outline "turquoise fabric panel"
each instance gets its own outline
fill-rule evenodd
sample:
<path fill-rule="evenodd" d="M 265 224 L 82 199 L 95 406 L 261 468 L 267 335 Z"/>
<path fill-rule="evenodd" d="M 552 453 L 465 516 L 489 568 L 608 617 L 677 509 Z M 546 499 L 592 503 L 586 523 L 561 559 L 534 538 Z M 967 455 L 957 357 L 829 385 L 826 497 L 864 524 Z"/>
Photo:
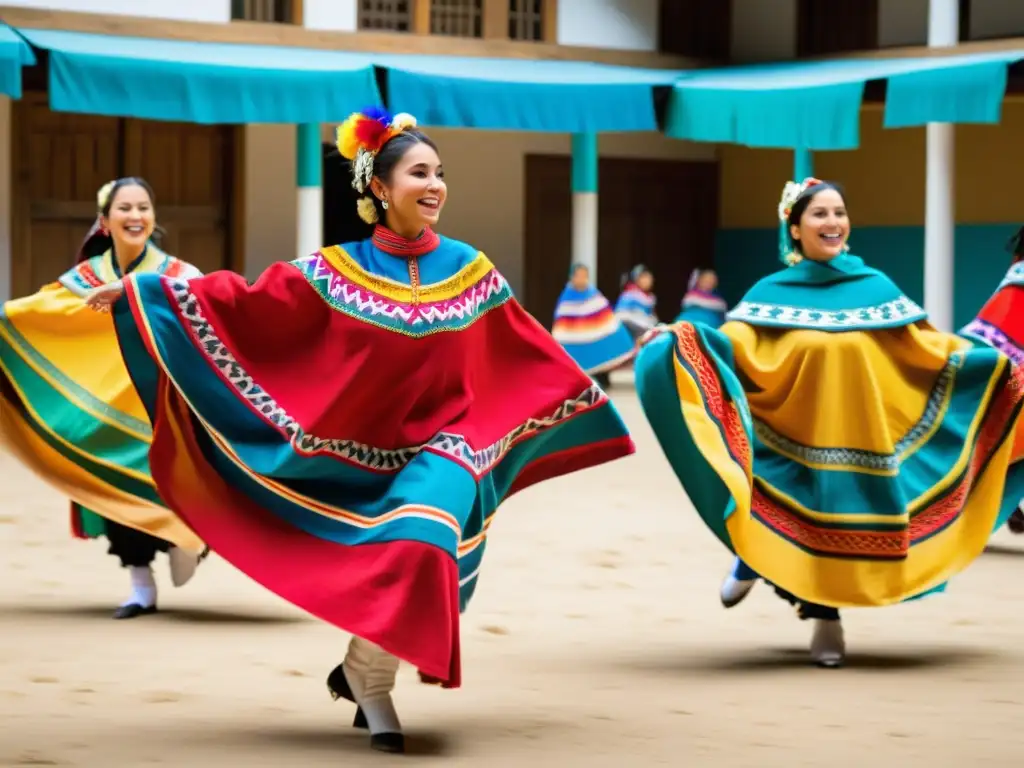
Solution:
<path fill-rule="evenodd" d="M 953 69 L 923 71 L 894 76 L 888 79 L 884 119 L 884 127 L 889 128 L 919 126 L 931 122 L 966 123 L 999 123 L 1008 75 L 1007 62 L 993 61 Z"/>
<path fill-rule="evenodd" d="M 863 82 L 774 89 L 761 88 L 748 90 L 705 88 L 684 82 L 676 86 L 670 99 L 665 130 L 670 137 L 699 141 L 734 143 L 763 148 L 799 147 L 810 150 L 836 150 L 857 148 L 859 141 L 859 118 L 864 86 Z"/>
<path fill-rule="evenodd" d="M 20 30 L 32 45 L 49 51 L 49 97 L 52 110 L 210 124 L 339 122 L 363 106 L 380 102 L 373 65 L 367 54 L 283 47 L 211 43 L 112 36 L 49 30 Z"/>
<path fill-rule="evenodd" d="M 1007 240 L 1020 227 L 1020 222 L 1003 224 L 957 225 L 955 233 L 955 270 L 954 325 L 958 328 L 970 321 L 995 290 L 1010 264 L 1011 257 L 1004 248 Z M 914 301 L 923 303 L 924 228 L 908 227 L 855 227 L 850 238 L 851 247 L 867 264 L 884 272 Z M 720 230 L 717 235 L 715 262 L 720 281 L 719 291 L 732 307 L 756 281 L 782 267 L 777 255 L 777 230 L 773 228 Z"/>
<path fill-rule="evenodd" d="M 669 70 L 649 70 L 585 62 L 387 55 L 374 55 L 375 63 L 387 69 L 388 102 L 392 111 L 413 113 L 423 125 L 492 129 L 573 133 L 633 131 L 658 130 L 652 89 L 657 86 L 670 87 L 682 73 Z"/>
<path fill-rule="evenodd" d="M 20 98 L 22 94 L 22 68 L 36 64 L 36 58 L 30 46 L 11 27 L 0 23 L 0 94 L 15 98 Z"/>
<path fill-rule="evenodd" d="M 747 144 L 760 147 L 823 149 L 855 148 L 859 111 L 851 108 L 853 89 L 873 80 L 888 80 L 886 126 L 917 125 L 930 121 L 991 122 L 998 119 L 998 109 L 993 106 L 1004 94 L 1008 65 L 1024 58 L 1024 50 L 1014 50 L 946 56 L 792 62 L 683 72 L 672 90 L 667 113 L 666 134 L 680 139 Z M 818 121 L 822 126 L 807 125 Z"/>

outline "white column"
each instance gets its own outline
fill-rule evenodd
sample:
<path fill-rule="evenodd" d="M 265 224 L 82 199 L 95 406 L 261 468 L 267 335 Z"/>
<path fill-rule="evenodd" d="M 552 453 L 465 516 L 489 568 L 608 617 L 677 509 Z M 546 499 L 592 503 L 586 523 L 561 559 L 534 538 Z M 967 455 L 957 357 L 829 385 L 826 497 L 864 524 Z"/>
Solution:
<path fill-rule="evenodd" d="M 297 182 L 297 254 L 299 258 L 306 256 L 318 250 L 322 245 L 322 227 L 323 213 L 322 190 L 322 155 L 321 130 L 319 124 L 302 124 L 297 126 L 296 166 Z"/>
<path fill-rule="evenodd" d="M 585 133 L 572 135 L 572 264 L 580 263 L 588 267 L 593 285 L 597 286 L 598 222 L 598 139 L 596 134 Z"/>
<path fill-rule="evenodd" d="M 955 163 L 955 126 L 947 123 L 929 123 L 926 127 L 926 194 L 924 272 L 924 304 L 933 325 L 944 331 L 952 331 L 954 324 L 954 247 L 955 225 L 954 173 Z M 929 0 L 928 47 L 956 46 L 959 39 L 959 0 Z"/>
<path fill-rule="evenodd" d="M 596 280 L 597 266 L 598 236 L 598 194 L 594 192 L 574 192 L 572 198 L 572 262 L 582 264 L 588 267 L 593 280 Z"/>

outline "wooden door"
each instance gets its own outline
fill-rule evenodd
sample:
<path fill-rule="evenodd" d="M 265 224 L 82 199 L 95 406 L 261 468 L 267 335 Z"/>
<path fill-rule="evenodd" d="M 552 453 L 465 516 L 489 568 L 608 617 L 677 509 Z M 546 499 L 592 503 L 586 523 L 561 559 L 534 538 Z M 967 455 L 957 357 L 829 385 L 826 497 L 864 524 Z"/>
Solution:
<path fill-rule="evenodd" d="M 72 265 L 75 253 L 96 216 L 96 191 L 119 172 L 119 121 L 115 118 L 50 112 L 45 95 L 27 92 L 22 100 L 13 102 L 13 207 L 12 295 L 16 297 L 32 293 L 64 272 Z"/>
<path fill-rule="evenodd" d="M 124 158 L 122 176 L 139 176 L 147 180 L 154 189 L 157 220 L 166 233 L 161 243 L 162 249 L 191 263 L 205 273 L 227 268 L 231 265 L 229 236 L 231 231 L 229 224 L 232 175 L 232 127 L 129 119 L 124 121 Z"/>
<path fill-rule="evenodd" d="M 96 192 L 104 183 L 122 176 L 133 175 L 145 177 L 155 189 L 157 221 L 168 233 L 161 246 L 207 272 L 231 266 L 233 177 L 237 159 L 233 150 L 235 128 L 228 126 L 210 126 L 130 120 L 50 111 L 45 93 L 29 92 L 13 104 L 12 296 L 28 295 L 59 276 L 73 264 L 75 254 L 96 216 Z"/>
<path fill-rule="evenodd" d="M 572 256 L 570 163 L 563 157 L 529 155 L 526 157 L 524 258 L 523 295 L 519 299 L 530 313 L 547 328 L 551 327 L 557 300 L 567 281 Z"/>
<path fill-rule="evenodd" d="M 638 263 L 646 264 L 654 273 L 659 318 L 671 320 L 678 313 L 689 275 L 694 268 L 712 266 L 718 219 L 718 166 L 716 162 L 602 159 L 599 165 L 598 288 L 613 304 L 618 297 L 622 276 Z M 526 169 L 526 229 L 524 263 L 524 306 L 549 328 L 557 299 L 565 284 L 571 257 L 571 201 L 569 157 L 528 155 Z"/>

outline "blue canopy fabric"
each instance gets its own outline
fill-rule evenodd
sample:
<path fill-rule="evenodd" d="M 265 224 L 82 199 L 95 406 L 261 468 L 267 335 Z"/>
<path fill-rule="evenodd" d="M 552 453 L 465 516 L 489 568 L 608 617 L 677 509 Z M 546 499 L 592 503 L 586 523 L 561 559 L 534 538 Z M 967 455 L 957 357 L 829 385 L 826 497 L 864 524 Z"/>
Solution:
<path fill-rule="evenodd" d="M 14 29 L 0 22 L 0 94 L 15 98 L 20 98 L 22 94 L 22 68 L 36 64 L 36 58 L 31 48 Z"/>
<path fill-rule="evenodd" d="M 670 88 L 682 73 L 670 70 L 649 70 L 581 62 L 396 55 L 306 49 L 292 47 L 181 41 L 44 30 L 20 30 L 33 45 L 50 53 L 50 104 L 54 110 L 202 123 L 337 123 L 357 109 L 382 102 L 374 70 L 386 70 L 389 105 L 396 111 L 412 112 L 425 125 L 556 132 L 649 131 L 658 130 L 652 87 Z"/>
<path fill-rule="evenodd" d="M 811 61 L 691 71 L 681 75 L 670 96 L 665 133 L 676 138 L 700 141 L 737 143 L 757 147 L 839 150 L 857 148 L 859 141 L 859 115 L 865 83 L 874 80 L 888 81 L 884 120 L 887 127 L 919 126 L 930 122 L 997 123 L 1006 87 L 1008 66 L 1024 58 L 1024 49 L 942 56 Z"/>

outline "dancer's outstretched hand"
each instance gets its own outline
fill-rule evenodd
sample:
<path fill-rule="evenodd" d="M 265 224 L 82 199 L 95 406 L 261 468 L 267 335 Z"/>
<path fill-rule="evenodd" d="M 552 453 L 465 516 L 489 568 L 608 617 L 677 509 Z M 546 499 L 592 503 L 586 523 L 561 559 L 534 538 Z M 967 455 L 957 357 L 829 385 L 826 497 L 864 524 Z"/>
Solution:
<path fill-rule="evenodd" d="M 87 306 L 96 311 L 101 312 L 109 312 L 111 307 L 123 294 L 124 290 L 123 281 L 119 280 L 97 288 L 85 298 Z"/>

